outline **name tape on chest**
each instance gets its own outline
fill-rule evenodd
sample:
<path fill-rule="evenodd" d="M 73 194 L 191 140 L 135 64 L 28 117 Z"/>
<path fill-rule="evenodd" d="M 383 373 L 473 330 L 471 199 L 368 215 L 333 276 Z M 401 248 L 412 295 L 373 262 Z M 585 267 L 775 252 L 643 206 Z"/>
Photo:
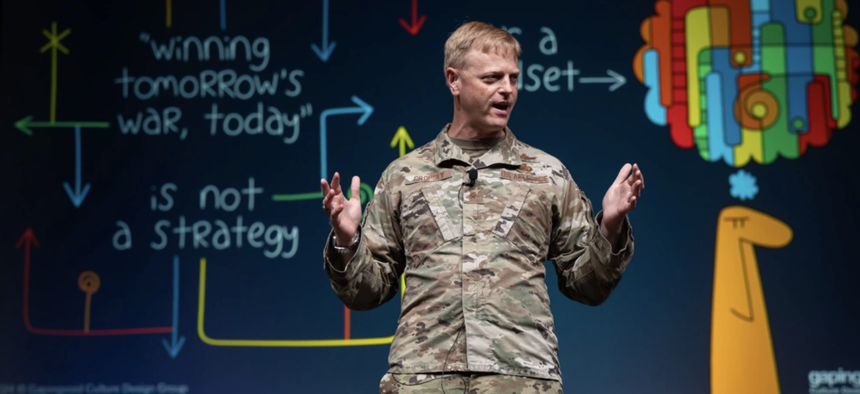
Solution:
<path fill-rule="evenodd" d="M 537 175 L 518 173 L 513 172 L 502 169 L 500 175 L 501 179 L 502 178 L 519 181 L 523 181 L 535 183 L 549 183 L 549 177 L 545 175 Z"/>
<path fill-rule="evenodd" d="M 453 170 L 444 170 L 439 172 L 429 174 L 425 174 L 421 175 L 420 174 L 412 175 L 406 175 L 406 185 L 410 184 L 422 182 L 431 182 L 443 180 L 449 178 L 453 176 Z"/>

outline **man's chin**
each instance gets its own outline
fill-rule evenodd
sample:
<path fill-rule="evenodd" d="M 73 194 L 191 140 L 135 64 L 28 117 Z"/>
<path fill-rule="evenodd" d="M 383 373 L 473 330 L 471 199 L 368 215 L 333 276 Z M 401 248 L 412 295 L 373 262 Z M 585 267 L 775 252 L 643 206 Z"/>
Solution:
<path fill-rule="evenodd" d="M 508 121 L 507 117 L 506 117 L 502 119 L 498 118 L 493 119 L 489 122 L 488 126 L 494 129 L 502 129 L 506 127 L 508 122 Z"/>

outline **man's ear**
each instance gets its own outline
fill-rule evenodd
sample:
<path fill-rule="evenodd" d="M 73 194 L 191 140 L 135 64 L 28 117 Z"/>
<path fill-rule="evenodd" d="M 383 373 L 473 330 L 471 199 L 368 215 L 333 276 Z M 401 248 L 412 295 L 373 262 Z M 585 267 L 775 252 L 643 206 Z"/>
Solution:
<path fill-rule="evenodd" d="M 446 69 L 446 80 L 452 95 L 457 96 L 459 95 L 460 86 L 461 80 L 459 76 L 459 71 L 451 66 Z"/>

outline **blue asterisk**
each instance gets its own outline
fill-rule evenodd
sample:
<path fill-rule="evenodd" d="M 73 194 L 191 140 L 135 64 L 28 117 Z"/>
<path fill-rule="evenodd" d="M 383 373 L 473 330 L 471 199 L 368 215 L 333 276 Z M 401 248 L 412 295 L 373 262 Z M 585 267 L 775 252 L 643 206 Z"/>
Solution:
<path fill-rule="evenodd" d="M 729 176 L 729 182 L 731 186 L 730 193 L 731 196 L 742 200 L 753 199 L 758 192 L 758 188 L 755 177 L 742 169 L 737 172 Z"/>

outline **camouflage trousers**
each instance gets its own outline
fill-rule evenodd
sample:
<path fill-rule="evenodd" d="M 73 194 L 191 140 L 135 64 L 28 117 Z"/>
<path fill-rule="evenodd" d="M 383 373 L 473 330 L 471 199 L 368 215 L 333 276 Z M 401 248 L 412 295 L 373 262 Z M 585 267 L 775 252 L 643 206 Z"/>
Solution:
<path fill-rule="evenodd" d="M 518 376 L 483 373 L 468 373 L 446 372 L 444 376 L 440 373 L 417 374 L 387 373 L 380 380 L 379 394 L 434 394 L 441 393 L 452 394 L 563 394 L 561 382 L 553 380 L 541 379 Z"/>

